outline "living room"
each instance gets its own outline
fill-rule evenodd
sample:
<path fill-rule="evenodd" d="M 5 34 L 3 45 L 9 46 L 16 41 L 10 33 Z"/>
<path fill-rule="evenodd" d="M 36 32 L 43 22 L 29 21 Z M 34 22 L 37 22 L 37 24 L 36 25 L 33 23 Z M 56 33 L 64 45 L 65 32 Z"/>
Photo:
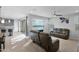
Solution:
<path fill-rule="evenodd" d="M 1 17 L 0 24 L 0 39 L 2 40 L 2 38 L 3 36 L 5 41 L 2 41 L 0 42 L 0 50 L 3 52 L 78 52 L 79 50 L 78 44 L 79 36 L 79 7 L 77 6 L 64 6 L 66 7 L 62 6 L 1 6 L 0 9 L 0 19 Z M 36 34 L 40 36 L 41 39 L 38 40 L 37 37 L 39 36 L 32 36 L 36 33 L 33 32 L 37 32 Z M 44 35 L 44 34 L 48 35 L 44 37 L 40 35 Z M 49 46 L 49 40 L 51 44 Z M 31 37 L 31 33 L 33 34 Z M 41 42 L 37 42 L 39 41 L 41 40 Z M 44 43 L 46 44 L 41 44 Z M 49 37 L 50 35 L 50 39 Z M 53 48 L 52 46 L 53 44 Z M 40 34 L 37 34 L 38 33 Z"/>

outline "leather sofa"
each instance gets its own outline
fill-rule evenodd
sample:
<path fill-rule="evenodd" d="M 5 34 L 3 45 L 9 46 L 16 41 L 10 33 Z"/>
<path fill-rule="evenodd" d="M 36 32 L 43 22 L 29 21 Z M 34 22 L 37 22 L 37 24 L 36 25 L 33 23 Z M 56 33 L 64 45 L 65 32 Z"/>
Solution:
<path fill-rule="evenodd" d="M 31 38 L 33 42 L 39 45 L 40 45 L 39 35 L 39 31 L 37 31 L 31 30 L 30 33 Z"/>
<path fill-rule="evenodd" d="M 40 36 L 39 34 L 40 37 L 40 41 L 42 49 L 43 47 L 46 51 L 50 52 L 54 52 L 58 51 L 59 47 L 59 40 L 58 39 L 54 40 L 52 40 L 48 33 L 40 32 Z"/>
<path fill-rule="evenodd" d="M 69 35 L 70 31 L 69 29 L 61 28 L 54 28 L 53 31 L 50 32 L 50 36 L 51 34 L 52 36 L 64 39 L 67 39 L 65 40 L 69 39 Z"/>
<path fill-rule="evenodd" d="M 52 40 L 48 33 L 40 32 L 32 30 L 31 31 L 31 38 L 33 42 L 37 44 L 45 50 L 45 51 L 50 52 L 56 52 L 59 48 L 59 40 Z"/>

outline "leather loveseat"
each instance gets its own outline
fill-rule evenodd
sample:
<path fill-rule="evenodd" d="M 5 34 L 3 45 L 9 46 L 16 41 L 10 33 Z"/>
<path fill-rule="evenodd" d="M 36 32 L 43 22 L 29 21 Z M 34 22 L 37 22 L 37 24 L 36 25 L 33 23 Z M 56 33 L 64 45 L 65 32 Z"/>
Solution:
<path fill-rule="evenodd" d="M 39 31 L 37 31 L 31 30 L 30 33 L 31 38 L 33 42 L 39 45 L 40 45 L 39 33 Z"/>
<path fill-rule="evenodd" d="M 51 34 L 52 36 L 64 39 L 67 39 L 65 40 L 69 39 L 69 35 L 70 31 L 69 29 L 61 28 L 54 28 L 53 31 L 50 32 L 50 36 Z"/>
<path fill-rule="evenodd" d="M 45 51 L 50 52 L 54 52 L 58 51 L 59 47 L 59 40 L 52 40 L 48 33 L 40 32 L 32 30 L 31 31 L 31 38 L 33 42 L 37 44 L 45 50 Z"/>

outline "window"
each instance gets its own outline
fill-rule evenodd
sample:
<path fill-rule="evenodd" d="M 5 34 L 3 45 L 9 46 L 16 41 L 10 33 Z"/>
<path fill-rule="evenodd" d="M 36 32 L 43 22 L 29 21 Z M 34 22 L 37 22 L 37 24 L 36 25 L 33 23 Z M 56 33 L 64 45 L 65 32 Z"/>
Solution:
<path fill-rule="evenodd" d="M 35 19 L 37 20 L 32 21 L 32 27 L 36 30 L 43 30 L 44 26 L 44 21 L 42 20 Z"/>

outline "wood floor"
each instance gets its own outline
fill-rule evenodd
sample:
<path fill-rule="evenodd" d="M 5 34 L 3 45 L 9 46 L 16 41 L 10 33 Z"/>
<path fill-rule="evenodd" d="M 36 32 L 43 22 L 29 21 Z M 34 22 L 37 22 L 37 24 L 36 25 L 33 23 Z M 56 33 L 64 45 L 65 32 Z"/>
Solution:
<path fill-rule="evenodd" d="M 5 42 L 5 50 L 2 50 L 2 52 L 45 52 L 44 49 L 43 49 L 37 45 L 33 43 L 29 37 L 24 35 L 25 34 L 19 33 L 14 33 L 14 35 L 10 37 L 6 37 Z M 59 39 L 60 41 L 60 46 L 58 52 L 75 52 L 79 51 L 78 48 L 79 41 L 73 40 L 65 40 Z"/>
<path fill-rule="evenodd" d="M 32 42 L 32 41 L 29 37 L 24 35 L 25 34 L 19 33 L 14 33 L 14 35 L 10 37 L 6 37 L 5 42 L 5 50 L 1 50 L 4 52 L 44 52 L 44 50 L 40 47 Z"/>

